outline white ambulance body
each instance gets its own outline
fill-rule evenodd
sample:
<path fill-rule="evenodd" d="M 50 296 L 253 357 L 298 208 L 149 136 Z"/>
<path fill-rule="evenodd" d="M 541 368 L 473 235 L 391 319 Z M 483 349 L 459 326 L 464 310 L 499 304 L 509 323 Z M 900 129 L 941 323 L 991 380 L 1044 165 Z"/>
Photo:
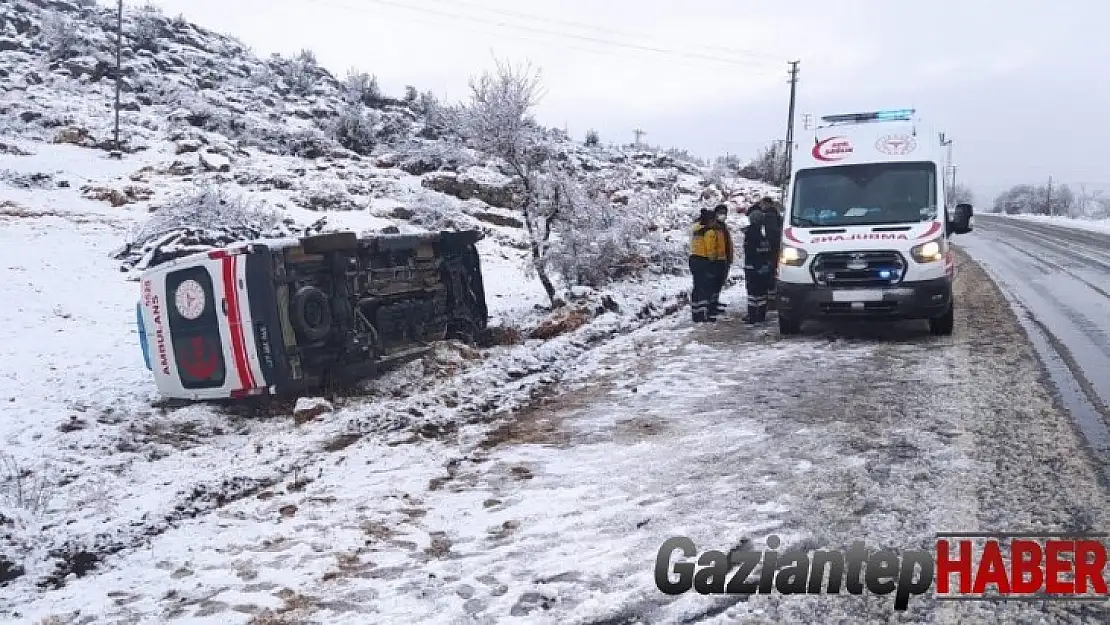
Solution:
<path fill-rule="evenodd" d="M 946 206 L 947 150 L 940 134 L 923 126 L 910 109 L 825 116 L 810 142 L 806 134 L 796 144 L 785 210 L 776 297 L 781 334 L 798 334 L 804 320 L 851 317 L 928 320 L 933 334 L 948 335 L 953 331 L 953 291 L 954 262 L 948 236 L 971 231 L 971 205 Z"/>

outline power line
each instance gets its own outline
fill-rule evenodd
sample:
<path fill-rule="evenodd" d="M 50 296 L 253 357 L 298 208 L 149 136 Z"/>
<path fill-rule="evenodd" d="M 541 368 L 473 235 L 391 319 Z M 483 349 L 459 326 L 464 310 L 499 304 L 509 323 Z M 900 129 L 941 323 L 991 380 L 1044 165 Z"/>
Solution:
<path fill-rule="evenodd" d="M 495 22 L 465 14 L 431 10 L 426 7 L 420 7 L 383 0 L 363 0 L 366 2 L 392 8 L 428 15 L 467 20 L 481 24 L 504 27 L 550 36 L 574 39 L 594 44 L 629 50 L 682 57 L 701 61 L 703 66 L 705 62 L 713 62 L 731 66 L 757 70 L 757 74 L 766 67 L 727 58 L 612 41 L 600 38 L 531 27 L 507 22 Z M 328 5 L 360 13 L 366 12 L 364 8 L 353 6 L 337 0 L 312 0 L 318 4 Z M 513 33 L 517 38 L 528 39 Z"/>
<path fill-rule="evenodd" d="M 492 13 L 519 17 L 551 24 L 558 24 L 584 30 L 613 35 L 620 37 L 643 40 L 648 39 L 657 39 L 657 37 L 641 33 L 633 33 L 584 23 L 541 16 L 539 15 L 507 10 L 464 0 L 426 0 L 434 3 L 455 6 L 466 6 Z M 780 56 L 753 50 L 701 44 L 705 50 L 716 50 L 730 55 L 760 57 L 770 60 L 781 61 Z"/>

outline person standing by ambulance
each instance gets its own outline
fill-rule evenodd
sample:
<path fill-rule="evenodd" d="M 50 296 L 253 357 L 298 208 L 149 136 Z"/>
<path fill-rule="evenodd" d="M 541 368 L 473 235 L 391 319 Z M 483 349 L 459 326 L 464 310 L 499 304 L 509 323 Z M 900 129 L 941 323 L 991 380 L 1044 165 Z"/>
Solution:
<path fill-rule="evenodd" d="M 692 318 L 693 322 L 716 322 L 715 312 L 710 308 L 710 302 L 716 283 L 716 263 L 726 258 L 725 241 L 713 210 L 703 208 L 699 216 L 692 226 L 689 262 L 693 284 L 692 292 L 690 297 Z"/>
<path fill-rule="evenodd" d="M 768 287 L 770 282 L 772 267 L 771 250 L 765 230 L 765 215 L 758 206 L 749 211 L 749 225 L 745 232 L 744 241 L 745 279 L 747 294 L 747 315 L 743 321 L 748 324 L 756 324 L 766 320 Z"/>
<path fill-rule="evenodd" d="M 776 284 L 779 256 L 783 232 L 783 214 L 778 203 L 768 196 L 761 199 L 761 210 L 764 214 L 765 220 L 765 233 L 771 252 L 771 270 L 767 284 L 768 288 L 768 302 L 772 302 L 776 289 Z"/>
<path fill-rule="evenodd" d="M 723 238 L 725 254 L 724 258 L 714 263 L 714 286 L 710 298 L 710 314 L 719 314 L 723 311 L 724 305 L 720 303 L 720 295 L 726 283 L 734 258 L 734 248 L 730 231 L 726 223 L 728 208 L 726 204 L 718 204 L 714 210 L 716 223 Z"/>

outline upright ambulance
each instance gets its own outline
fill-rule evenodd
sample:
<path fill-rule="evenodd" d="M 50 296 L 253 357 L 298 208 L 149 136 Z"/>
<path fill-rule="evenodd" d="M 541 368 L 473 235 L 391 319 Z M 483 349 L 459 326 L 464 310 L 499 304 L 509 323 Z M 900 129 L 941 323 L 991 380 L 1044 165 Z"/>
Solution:
<path fill-rule="evenodd" d="M 971 232 L 971 205 L 947 206 L 946 150 L 942 135 L 924 128 L 911 109 L 825 116 L 810 142 L 806 137 L 796 143 L 786 202 L 776 295 L 780 333 L 789 335 L 799 333 L 805 320 L 836 317 L 850 317 L 927 320 L 933 334 L 947 335 L 953 332 L 953 293 L 954 261 L 948 239 L 950 235 Z"/>

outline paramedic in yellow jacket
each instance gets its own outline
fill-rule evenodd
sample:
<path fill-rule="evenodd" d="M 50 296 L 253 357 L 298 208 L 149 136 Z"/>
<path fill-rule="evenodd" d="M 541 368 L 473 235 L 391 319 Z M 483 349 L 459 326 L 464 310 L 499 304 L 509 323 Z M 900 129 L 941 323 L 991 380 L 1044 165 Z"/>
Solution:
<path fill-rule="evenodd" d="M 715 313 L 710 301 L 716 286 L 717 268 L 720 262 L 728 259 L 728 246 L 727 235 L 722 232 L 722 225 L 716 218 L 714 211 L 710 209 L 703 209 L 698 219 L 692 226 L 690 255 L 689 263 L 693 281 L 693 290 L 691 294 L 691 304 L 692 318 L 694 322 L 707 322 L 716 321 Z"/>

